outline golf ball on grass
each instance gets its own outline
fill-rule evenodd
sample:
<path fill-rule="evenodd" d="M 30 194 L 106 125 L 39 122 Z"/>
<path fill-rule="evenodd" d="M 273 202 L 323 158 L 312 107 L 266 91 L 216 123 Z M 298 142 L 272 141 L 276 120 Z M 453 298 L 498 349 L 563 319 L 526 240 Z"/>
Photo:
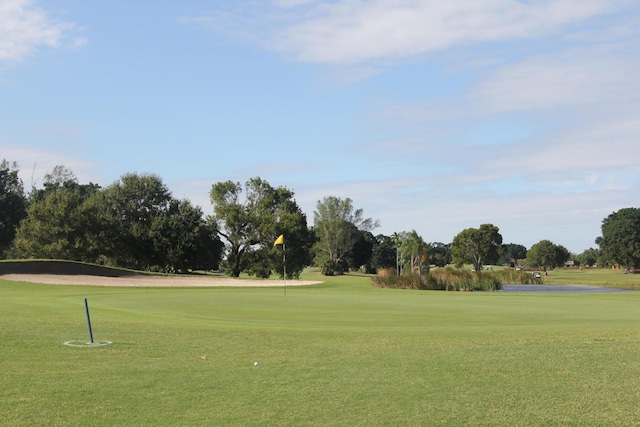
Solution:
<path fill-rule="evenodd" d="M 258 362 L 256 362 L 258 361 L 254 362 L 254 366 L 258 366 Z"/>

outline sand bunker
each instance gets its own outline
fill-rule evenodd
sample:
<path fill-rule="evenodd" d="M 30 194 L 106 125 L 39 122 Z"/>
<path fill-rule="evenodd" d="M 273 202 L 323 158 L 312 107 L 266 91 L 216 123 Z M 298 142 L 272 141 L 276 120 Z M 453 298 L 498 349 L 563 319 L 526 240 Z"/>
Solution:
<path fill-rule="evenodd" d="M 191 276 L 150 276 L 140 275 L 120 277 L 109 277 L 86 275 L 29 274 L 7 274 L 0 275 L 0 279 L 14 281 L 59 285 L 80 285 L 126 287 L 282 287 L 286 284 L 283 280 L 257 280 L 226 278 L 206 276 L 197 277 Z M 287 280 L 286 286 L 305 286 L 322 283 L 317 281 Z"/>

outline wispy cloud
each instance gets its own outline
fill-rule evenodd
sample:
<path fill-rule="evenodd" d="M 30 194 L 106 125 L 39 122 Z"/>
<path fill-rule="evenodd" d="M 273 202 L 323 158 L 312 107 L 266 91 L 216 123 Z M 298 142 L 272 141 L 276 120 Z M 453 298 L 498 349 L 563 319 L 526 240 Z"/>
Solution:
<path fill-rule="evenodd" d="M 610 188 L 597 190 L 555 194 L 545 191 L 530 191 L 524 188 L 520 191 L 507 194 L 498 194 L 489 187 L 461 193 L 458 185 L 465 177 L 449 175 L 444 180 L 428 176 L 409 176 L 373 181 L 350 181 L 298 187 L 296 191 L 298 202 L 311 219 L 318 200 L 327 195 L 352 198 L 355 206 L 364 209 L 365 215 L 380 220 L 382 227 L 374 233 L 390 234 L 397 231 L 415 229 L 428 241 L 450 242 L 457 232 L 469 227 L 476 227 L 483 223 L 492 223 L 498 226 L 507 242 L 515 242 L 529 246 L 544 238 L 560 243 L 572 242 L 568 245 L 570 250 L 578 252 L 595 245 L 594 240 L 599 235 L 601 220 L 613 211 L 629 206 L 629 188 Z M 451 186 L 445 184 L 449 177 L 458 183 Z"/>
<path fill-rule="evenodd" d="M 614 12 L 627 2 L 603 0 L 546 0 L 531 2 L 508 0 L 461 0 L 444 2 L 436 0 L 377 0 L 371 1 L 351 0 L 312 3 L 306 15 L 300 16 L 300 20 L 276 31 L 271 44 L 272 49 L 292 54 L 297 60 L 322 63 L 359 63 L 372 60 L 395 59 L 437 51 L 459 46 L 468 46 L 480 43 L 510 41 L 516 39 L 529 39 L 550 36 L 566 31 L 567 27 L 584 22 L 599 15 Z"/>
<path fill-rule="evenodd" d="M 607 109 L 621 102 L 636 102 L 640 100 L 640 84 L 635 77 L 640 73 L 640 44 L 634 43 L 612 43 L 569 49 L 547 54 L 536 55 L 517 62 L 499 67 L 472 91 L 470 98 L 482 112 L 495 112 L 551 109 L 559 107 L 567 107 L 583 109 L 609 105 Z"/>
<path fill-rule="evenodd" d="M 475 153 L 478 167 L 469 166 L 469 172 L 476 173 L 485 169 L 498 169 L 504 174 L 533 174 L 574 171 L 589 171 L 633 166 L 639 149 L 635 138 L 640 132 L 640 124 L 635 113 L 640 107 L 640 84 L 635 76 L 640 75 L 640 45 L 625 42 L 564 49 L 493 67 L 485 72 L 483 78 L 460 95 L 442 100 L 431 99 L 408 103 L 395 103 L 372 113 L 370 120 L 403 130 L 404 136 L 367 146 L 372 150 L 380 150 L 390 157 L 406 151 L 417 153 L 435 153 L 437 159 L 460 163 L 461 156 L 453 157 L 465 134 L 474 134 L 481 148 L 465 147 L 465 151 Z M 504 141 L 504 134 L 511 126 L 516 137 L 497 149 L 489 149 L 492 142 Z M 481 131 L 492 128 L 487 123 L 500 122 L 494 135 Z"/>
<path fill-rule="evenodd" d="M 61 154 L 60 152 L 51 150 L 5 143 L 0 138 L 0 150 L 2 153 L 2 157 L 8 160 L 17 162 L 20 169 L 19 175 L 28 189 L 33 186 L 37 187 L 42 184 L 42 180 L 45 174 L 50 171 L 57 165 L 63 165 L 71 169 L 82 183 L 94 181 L 99 177 L 101 168 L 100 165 L 73 155 Z"/>
<path fill-rule="evenodd" d="M 24 59 L 42 47 L 57 48 L 64 46 L 76 48 L 87 43 L 86 39 L 81 37 L 72 37 L 71 34 L 78 28 L 72 23 L 59 21 L 51 17 L 47 12 L 40 8 L 31 0 L 3 0 L 0 4 L 0 62 L 18 62 Z"/>

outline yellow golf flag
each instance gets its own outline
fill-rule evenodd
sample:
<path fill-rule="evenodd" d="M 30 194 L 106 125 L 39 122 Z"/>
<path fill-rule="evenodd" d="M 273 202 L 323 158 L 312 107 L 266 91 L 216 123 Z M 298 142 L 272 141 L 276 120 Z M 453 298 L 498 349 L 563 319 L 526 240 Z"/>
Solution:
<path fill-rule="evenodd" d="M 285 244 L 284 243 L 284 236 L 282 233 L 276 240 L 274 243 L 274 246 L 281 245 Z"/>

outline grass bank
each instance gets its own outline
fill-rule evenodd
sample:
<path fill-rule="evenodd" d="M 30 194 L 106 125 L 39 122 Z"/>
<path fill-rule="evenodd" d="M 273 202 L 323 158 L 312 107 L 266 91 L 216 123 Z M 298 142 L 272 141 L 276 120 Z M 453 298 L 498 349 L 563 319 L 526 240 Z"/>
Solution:
<path fill-rule="evenodd" d="M 286 296 L 281 288 L 190 288 L 105 288 L 54 286 L 0 281 L 0 383 L 0 413 L 4 425 L 95 426 L 130 425 L 279 425 L 304 426 L 337 425 L 621 425 L 634 425 L 640 420 L 638 378 L 640 374 L 640 309 L 640 293 L 590 294 L 559 294 L 456 293 L 380 289 L 372 287 L 368 276 L 329 277 L 323 285 L 287 289 Z M 96 340 L 111 340 L 109 347 L 75 348 L 61 344 L 69 340 L 88 340 L 82 300 L 89 299 Z"/>
<path fill-rule="evenodd" d="M 552 270 L 548 272 L 548 277 L 543 277 L 544 283 L 555 284 L 576 284 L 594 286 L 613 287 L 640 290 L 640 274 L 625 274 L 623 270 L 591 268 L 561 268 L 563 269 Z"/>

